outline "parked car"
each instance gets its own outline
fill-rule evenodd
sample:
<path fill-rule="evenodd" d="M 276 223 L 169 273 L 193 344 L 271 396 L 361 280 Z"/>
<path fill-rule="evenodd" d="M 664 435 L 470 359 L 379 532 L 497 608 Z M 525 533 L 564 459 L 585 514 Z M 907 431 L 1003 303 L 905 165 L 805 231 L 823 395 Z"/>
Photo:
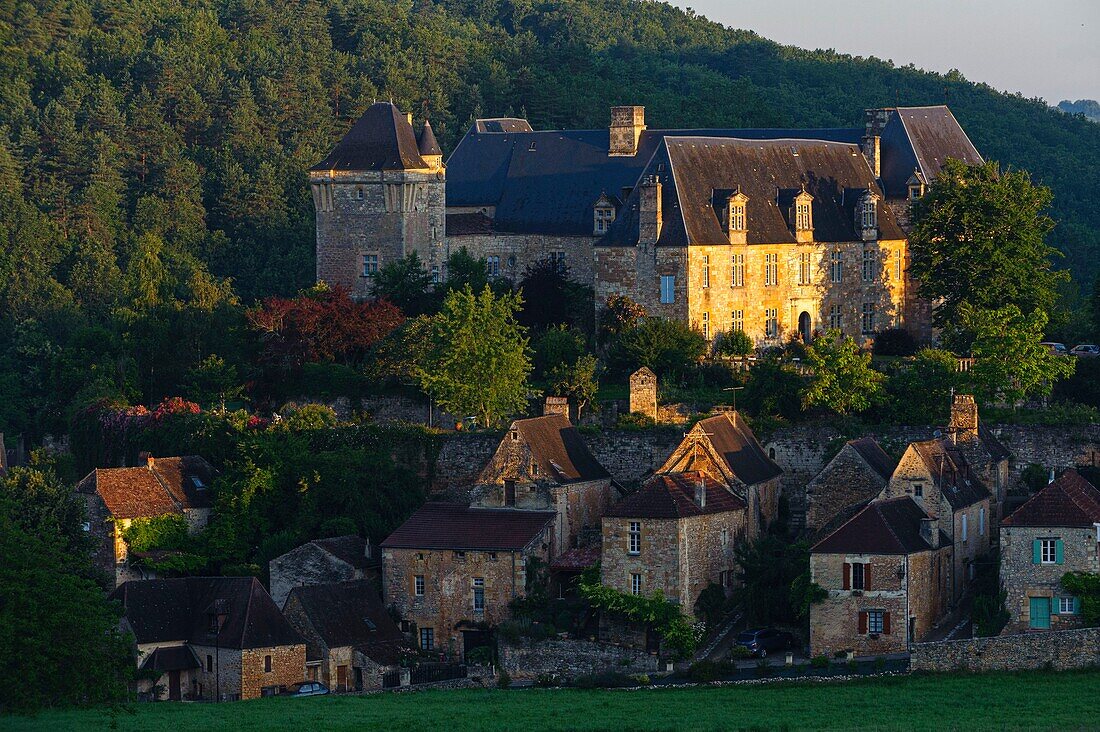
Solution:
<path fill-rule="evenodd" d="M 750 651 L 753 655 L 764 658 L 772 651 L 783 651 L 793 648 L 793 637 L 791 633 L 771 628 L 759 628 L 743 631 L 737 635 L 736 642 Z"/>
<path fill-rule="evenodd" d="M 1100 356 L 1100 346 L 1092 344 L 1080 344 L 1071 349 L 1070 353 L 1076 356 L 1085 357 L 1093 357 Z"/>
<path fill-rule="evenodd" d="M 324 683 L 313 681 L 303 681 L 288 686 L 286 692 L 286 696 L 300 697 L 322 695 L 329 694 L 329 689 Z"/>
<path fill-rule="evenodd" d="M 1068 355 L 1068 350 L 1064 343 L 1050 342 L 1042 342 L 1040 345 L 1047 347 L 1056 355 Z"/>

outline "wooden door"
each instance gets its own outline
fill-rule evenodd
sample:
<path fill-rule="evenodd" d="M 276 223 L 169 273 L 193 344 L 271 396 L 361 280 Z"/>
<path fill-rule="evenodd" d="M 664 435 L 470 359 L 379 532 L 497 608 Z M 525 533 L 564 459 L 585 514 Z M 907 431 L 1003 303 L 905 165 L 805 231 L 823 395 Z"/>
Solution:
<path fill-rule="evenodd" d="M 181 689 L 180 670 L 169 671 L 169 699 L 175 701 L 181 701 Z"/>
<path fill-rule="evenodd" d="M 1051 625 L 1051 598 L 1036 598 L 1034 597 L 1030 599 L 1030 627 L 1036 629 L 1049 629 Z"/>
<path fill-rule="evenodd" d="M 340 691 L 347 691 L 347 665 L 341 665 L 337 667 L 337 689 Z"/>

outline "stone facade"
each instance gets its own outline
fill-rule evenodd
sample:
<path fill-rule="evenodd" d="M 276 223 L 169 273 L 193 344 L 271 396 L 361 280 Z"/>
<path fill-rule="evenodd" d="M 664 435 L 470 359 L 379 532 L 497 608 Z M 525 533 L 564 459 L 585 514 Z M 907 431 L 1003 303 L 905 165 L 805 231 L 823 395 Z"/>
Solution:
<path fill-rule="evenodd" d="M 270 591 L 271 597 L 279 607 L 283 606 L 289 593 L 294 587 L 325 584 L 365 579 L 379 580 L 380 572 L 376 556 L 377 549 L 364 541 L 364 559 L 354 564 L 328 550 L 320 543 L 310 542 L 269 561 Z"/>
<path fill-rule="evenodd" d="M 806 509 L 805 528 L 812 534 L 819 531 L 846 508 L 875 497 L 880 493 L 886 480 L 865 461 L 851 444 L 846 444 L 841 450 L 816 477 L 806 485 Z"/>
<path fill-rule="evenodd" d="M 1034 670 L 1049 668 L 1063 670 L 1093 668 L 1100 657 L 1100 628 L 1090 628 L 1044 633 L 1011 634 L 994 637 L 918 644 L 913 648 L 909 666 L 912 671 L 939 672 L 967 671 L 976 672 Z"/>
<path fill-rule="evenodd" d="M 1000 531 L 1001 581 L 1007 596 L 1006 605 L 1009 615 L 1009 622 L 1004 632 L 1009 633 L 1028 631 L 1032 625 L 1031 611 L 1032 599 L 1049 601 L 1049 629 L 1060 630 L 1081 626 L 1079 611 L 1064 613 L 1059 599 L 1073 597 L 1061 586 L 1061 577 L 1068 572 L 1100 573 L 1100 529 L 1081 527 L 1055 527 L 1003 526 Z M 1042 557 L 1036 562 L 1036 541 L 1051 540 L 1062 543 L 1061 561 L 1044 561 Z"/>
<path fill-rule="evenodd" d="M 265 689 L 273 690 L 305 679 L 305 644 L 291 646 L 283 646 L 268 648 L 252 648 L 241 651 L 240 682 L 240 699 L 256 699 L 263 695 Z"/>
<path fill-rule="evenodd" d="M 644 366 L 629 376 L 629 413 L 638 413 L 646 415 L 654 420 L 658 419 L 658 383 L 656 373 Z"/>
<path fill-rule="evenodd" d="M 473 257 L 486 260 L 491 275 L 509 280 L 518 285 L 527 269 L 552 257 L 566 266 L 570 280 L 590 286 L 594 280 L 593 252 L 596 236 L 528 235 L 499 232 L 488 234 L 452 234 L 447 237 L 447 249 L 451 254 L 463 248 Z"/>
<path fill-rule="evenodd" d="M 632 648 L 584 640 L 569 639 L 534 642 L 527 641 L 514 644 L 499 644 L 500 667 L 514 679 L 534 679 L 541 675 L 552 675 L 566 679 L 609 671 L 631 674 L 653 673 L 659 669 L 657 656 Z"/>

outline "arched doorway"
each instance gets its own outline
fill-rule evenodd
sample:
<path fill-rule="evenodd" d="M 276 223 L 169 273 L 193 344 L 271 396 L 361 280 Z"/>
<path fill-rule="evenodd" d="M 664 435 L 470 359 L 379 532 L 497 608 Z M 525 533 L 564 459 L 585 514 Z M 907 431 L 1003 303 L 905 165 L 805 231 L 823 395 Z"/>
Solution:
<path fill-rule="evenodd" d="M 812 323 L 810 314 L 804 310 L 799 316 L 798 321 L 798 327 L 803 343 L 809 343 L 812 336 Z"/>

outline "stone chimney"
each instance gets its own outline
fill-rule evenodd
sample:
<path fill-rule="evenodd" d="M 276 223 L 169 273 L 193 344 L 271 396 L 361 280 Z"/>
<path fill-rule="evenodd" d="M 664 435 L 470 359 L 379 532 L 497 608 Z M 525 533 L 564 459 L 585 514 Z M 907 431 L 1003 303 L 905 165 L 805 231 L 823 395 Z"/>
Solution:
<path fill-rule="evenodd" d="M 965 441 L 977 438 L 979 424 L 977 404 L 972 394 L 956 394 L 952 402 L 949 429 L 950 433 L 955 434 L 960 441 Z"/>
<path fill-rule="evenodd" d="M 706 508 L 706 488 L 705 479 L 701 476 L 696 480 L 695 489 L 695 501 L 699 508 Z"/>
<path fill-rule="evenodd" d="M 413 116 L 411 112 L 407 112 L 405 115 L 406 120 L 410 127 L 413 125 Z"/>
<path fill-rule="evenodd" d="M 633 156 L 637 154 L 638 144 L 641 132 L 646 129 L 644 118 L 644 106 L 617 106 L 611 108 L 611 121 L 609 131 L 609 156 Z"/>
<path fill-rule="evenodd" d="M 927 517 L 921 519 L 920 532 L 920 536 L 933 548 L 938 548 L 939 544 L 939 533 L 936 519 Z"/>
<path fill-rule="evenodd" d="M 569 418 L 569 406 L 567 397 L 557 396 L 547 396 L 544 403 L 543 415 L 562 415 Z"/>
<path fill-rule="evenodd" d="M 146 458 L 146 465 L 149 470 L 153 470 L 155 465 L 155 459 L 150 453 Z"/>
<path fill-rule="evenodd" d="M 865 113 L 865 132 L 861 141 L 861 148 L 876 179 L 881 176 L 881 132 L 895 112 L 891 109 L 867 109 Z"/>
<path fill-rule="evenodd" d="M 639 186 L 639 246 L 655 245 L 660 236 L 663 224 L 662 207 L 662 185 L 656 176 L 647 176 Z"/>

